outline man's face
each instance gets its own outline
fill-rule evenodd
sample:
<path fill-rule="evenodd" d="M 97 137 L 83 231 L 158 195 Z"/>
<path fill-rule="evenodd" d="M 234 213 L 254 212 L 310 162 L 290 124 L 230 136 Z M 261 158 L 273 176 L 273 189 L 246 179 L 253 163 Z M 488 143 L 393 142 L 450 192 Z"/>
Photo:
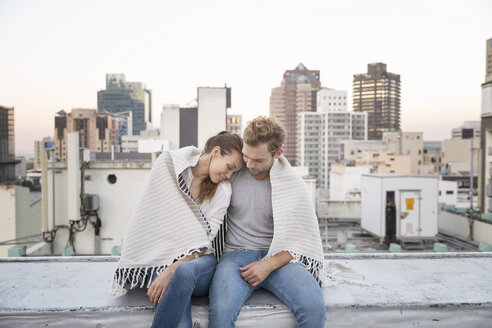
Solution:
<path fill-rule="evenodd" d="M 274 159 L 279 157 L 281 153 L 281 149 L 274 157 L 268 150 L 268 143 L 263 143 L 256 146 L 251 146 L 244 142 L 242 151 L 243 155 L 243 159 L 247 166 L 250 172 L 256 180 L 261 180 L 266 178 L 269 176 L 269 172 L 274 163 Z"/>

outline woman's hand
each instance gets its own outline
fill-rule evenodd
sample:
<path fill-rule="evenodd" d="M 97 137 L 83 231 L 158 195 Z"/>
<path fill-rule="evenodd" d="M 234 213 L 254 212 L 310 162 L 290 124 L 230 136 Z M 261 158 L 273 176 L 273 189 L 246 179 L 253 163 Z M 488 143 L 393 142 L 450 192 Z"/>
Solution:
<path fill-rule="evenodd" d="M 170 267 L 167 267 L 152 283 L 148 290 L 147 296 L 148 296 L 150 300 L 155 307 L 161 301 L 169 285 L 174 274 L 174 269 Z"/>

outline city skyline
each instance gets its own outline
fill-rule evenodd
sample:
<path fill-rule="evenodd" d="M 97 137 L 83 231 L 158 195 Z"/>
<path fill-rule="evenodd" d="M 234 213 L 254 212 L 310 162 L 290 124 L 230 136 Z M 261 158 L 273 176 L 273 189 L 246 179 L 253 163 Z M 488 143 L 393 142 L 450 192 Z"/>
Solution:
<path fill-rule="evenodd" d="M 35 141 L 54 134 L 53 118 L 61 108 L 68 112 L 74 108 L 97 108 L 97 91 L 104 89 L 106 73 L 123 73 L 131 81 L 141 81 L 152 91 L 153 127 L 158 128 L 163 104 L 175 103 L 184 105 L 197 96 L 196 88 L 201 86 L 232 87 L 232 114 L 242 114 L 244 123 L 258 115 L 268 115 L 270 90 L 279 85 L 283 72 L 294 68 L 301 62 L 311 70 L 320 70 L 322 87 L 348 91 L 348 109 L 352 110 L 352 76 L 365 71 L 368 63 L 384 62 L 389 71 L 401 76 L 401 127 L 403 131 L 423 131 L 425 140 L 440 140 L 451 138 L 451 130 L 466 121 L 480 120 L 481 88 L 485 75 L 485 41 L 492 36 L 492 20 L 487 16 L 492 10 L 492 3 L 485 1 L 435 1 L 431 2 L 351 1 L 262 2 L 190 1 L 183 2 L 127 1 L 82 2 L 48 1 L 44 2 L 0 0 L 0 43 L 7 49 L 0 54 L 0 105 L 15 108 L 16 154 L 33 154 Z"/>

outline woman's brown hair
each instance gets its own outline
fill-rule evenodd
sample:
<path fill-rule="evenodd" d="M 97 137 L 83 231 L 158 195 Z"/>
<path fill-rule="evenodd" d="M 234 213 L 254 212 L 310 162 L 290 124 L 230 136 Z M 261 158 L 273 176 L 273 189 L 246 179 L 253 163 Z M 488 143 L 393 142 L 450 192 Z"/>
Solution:
<path fill-rule="evenodd" d="M 211 152 L 216 146 L 220 147 L 220 153 L 222 156 L 226 155 L 230 155 L 233 151 L 237 151 L 240 153 L 242 153 L 243 142 L 240 136 L 234 133 L 227 131 L 220 131 L 217 135 L 212 137 L 208 139 L 203 150 L 203 154 L 207 154 Z M 213 198 L 217 189 L 218 184 L 214 183 L 210 178 L 210 175 L 200 183 L 200 190 L 197 201 L 201 203 L 206 200 Z"/>

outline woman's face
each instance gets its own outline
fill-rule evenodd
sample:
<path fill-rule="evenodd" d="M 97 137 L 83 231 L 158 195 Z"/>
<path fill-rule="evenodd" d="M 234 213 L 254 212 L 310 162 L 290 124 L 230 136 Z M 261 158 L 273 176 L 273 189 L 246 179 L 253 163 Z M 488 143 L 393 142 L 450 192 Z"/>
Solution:
<path fill-rule="evenodd" d="M 234 150 L 229 154 L 221 155 L 219 147 L 215 147 L 211 154 L 211 160 L 209 168 L 209 174 L 211 181 L 215 183 L 219 183 L 227 179 L 230 179 L 233 173 L 239 170 L 244 164 L 243 160 L 242 155 L 239 151 Z"/>

